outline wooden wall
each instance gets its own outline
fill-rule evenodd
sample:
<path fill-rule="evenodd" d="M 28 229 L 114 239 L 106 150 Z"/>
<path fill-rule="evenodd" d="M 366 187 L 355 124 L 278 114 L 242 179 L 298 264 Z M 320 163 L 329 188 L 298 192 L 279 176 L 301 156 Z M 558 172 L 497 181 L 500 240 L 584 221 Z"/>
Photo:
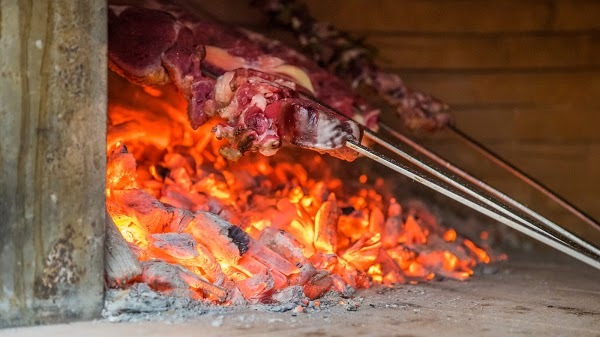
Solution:
<path fill-rule="evenodd" d="M 461 0 L 457 1 L 437 0 L 304 0 L 318 18 L 365 37 L 380 50 L 380 65 L 401 75 L 409 85 L 435 95 L 450 104 L 458 126 L 595 217 L 600 218 L 600 94 L 600 1 L 590 0 Z M 450 159 L 461 163 L 478 176 L 509 192 L 517 193 L 523 202 L 539 207 L 564 223 L 571 220 L 538 200 L 538 195 L 484 164 L 447 134 L 433 136 L 420 137 L 421 141 Z M 264 23 L 259 15 L 247 9 L 245 0 L 231 2 L 204 2 L 203 7 L 223 20 L 260 29 Z"/>
<path fill-rule="evenodd" d="M 7 0 L 0 3 L 0 327 L 59 322 L 97 318 L 103 307 L 104 266 L 103 262 L 105 198 L 106 74 L 106 7 L 99 1 L 31 1 Z"/>

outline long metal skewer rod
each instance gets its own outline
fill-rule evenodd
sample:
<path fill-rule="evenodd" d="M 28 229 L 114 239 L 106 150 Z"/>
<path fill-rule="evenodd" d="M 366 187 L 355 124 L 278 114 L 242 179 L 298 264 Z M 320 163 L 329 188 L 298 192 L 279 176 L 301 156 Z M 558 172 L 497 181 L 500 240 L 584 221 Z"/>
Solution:
<path fill-rule="evenodd" d="M 533 230 L 540 230 L 540 228 L 497 203 L 486 198 L 468 187 L 461 184 L 455 180 L 438 171 L 386 141 L 382 139 L 373 132 L 367 129 L 364 136 L 389 150 L 402 158 L 415 165 L 424 171 L 447 183 L 465 193 L 482 203 L 509 217 L 510 217 Z M 545 234 L 552 239 L 563 242 L 563 241 L 551 234 L 546 232 Z M 600 259 L 600 252 L 591 251 Z"/>
<path fill-rule="evenodd" d="M 455 134 L 460 139 L 480 153 L 498 166 L 504 169 L 530 186 L 534 188 L 549 198 L 580 219 L 600 231 L 600 224 L 590 216 L 563 198 L 555 192 L 509 162 L 462 131 L 454 126 L 450 125 L 447 128 Z"/>
<path fill-rule="evenodd" d="M 527 207 L 494 188 L 488 185 L 440 157 L 401 134 L 392 129 L 388 126 L 380 123 L 380 126 L 399 140 L 415 149 L 420 153 L 435 161 L 443 167 L 456 174 L 462 178 L 479 187 L 503 202 L 517 209 L 540 222 L 559 233 L 568 239 L 573 241 L 600 257 L 600 249 L 585 241 Z M 426 165 L 422 165 L 422 162 L 410 156 L 402 151 L 399 151 L 397 147 L 387 143 L 376 141 L 391 151 L 399 155 L 425 170 L 450 183 L 455 186 L 454 182 L 450 182 L 437 171 L 430 168 Z M 371 138 L 378 138 L 377 136 L 366 133 Z M 470 193 L 461 189 L 462 185 L 456 187 L 467 193 Z"/>
<path fill-rule="evenodd" d="M 562 244 L 529 228 L 525 227 L 506 217 L 492 211 L 449 190 L 433 182 L 427 178 L 418 174 L 411 169 L 398 163 L 382 154 L 365 147 L 358 143 L 353 141 L 347 141 L 345 146 L 389 168 L 414 180 L 481 213 L 506 225 L 547 245 L 600 270 L 600 261 L 590 257 L 568 246 Z"/>

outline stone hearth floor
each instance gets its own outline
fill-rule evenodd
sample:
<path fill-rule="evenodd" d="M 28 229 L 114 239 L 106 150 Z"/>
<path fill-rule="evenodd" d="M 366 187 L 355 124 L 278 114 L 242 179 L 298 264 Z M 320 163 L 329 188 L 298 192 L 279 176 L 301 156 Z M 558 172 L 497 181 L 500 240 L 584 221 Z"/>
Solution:
<path fill-rule="evenodd" d="M 209 312 L 193 319 L 177 322 L 167 319 L 136 323 L 113 323 L 103 320 L 57 325 L 0 330 L 0 336 L 20 337 L 39 336 L 47 337 L 62 336 L 109 337 L 225 336 L 479 336 L 600 336 L 600 272 L 569 258 L 552 253 L 511 256 L 509 261 L 484 270 L 466 283 L 448 280 L 416 285 L 405 285 L 390 289 L 375 289 L 359 292 L 353 300 L 326 306 L 301 313 L 292 311 L 275 312 L 250 308 L 231 311 Z"/>

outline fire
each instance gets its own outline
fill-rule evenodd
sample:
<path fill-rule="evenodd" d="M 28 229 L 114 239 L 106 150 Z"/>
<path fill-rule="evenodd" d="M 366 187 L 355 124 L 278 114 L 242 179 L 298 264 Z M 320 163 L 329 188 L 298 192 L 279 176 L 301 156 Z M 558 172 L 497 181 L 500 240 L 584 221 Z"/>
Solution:
<path fill-rule="evenodd" d="M 178 274 L 195 296 L 226 304 L 273 301 L 274 296 L 290 286 L 301 287 L 307 297 L 316 298 L 329 290 L 346 291 L 378 284 L 411 283 L 426 281 L 439 276 L 463 280 L 473 274 L 475 264 L 492 261 L 487 253 L 471 241 L 460 237 L 455 230 L 425 221 L 418 211 L 405 210 L 385 189 L 385 179 L 361 174 L 354 178 L 337 172 L 329 159 L 314 153 L 290 154 L 281 153 L 273 157 L 249 155 L 234 163 L 227 162 L 218 153 L 221 143 L 212 137 L 210 124 L 193 131 L 187 124 L 184 101 L 170 88 L 120 88 L 125 84 L 113 79 L 109 109 L 107 184 L 107 209 L 121 233 L 139 259 L 147 263 L 161 261 L 177 267 Z M 157 278 L 143 276 L 141 280 Z"/>

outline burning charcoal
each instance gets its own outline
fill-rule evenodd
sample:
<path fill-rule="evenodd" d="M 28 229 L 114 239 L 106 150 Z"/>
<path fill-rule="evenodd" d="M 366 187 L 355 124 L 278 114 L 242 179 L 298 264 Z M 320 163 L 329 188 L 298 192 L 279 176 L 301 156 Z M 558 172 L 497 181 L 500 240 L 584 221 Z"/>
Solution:
<path fill-rule="evenodd" d="M 305 295 L 311 300 L 318 298 L 330 289 L 333 283 L 328 271 L 319 270 L 303 287 L 303 290 Z"/>
<path fill-rule="evenodd" d="M 402 274 L 402 270 L 396 261 L 390 257 L 388 253 L 384 250 L 380 250 L 377 260 L 381 268 L 381 281 L 385 284 L 405 283 L 406 281 Z"/>
<path fill-rule="evenodd" d="M 153 145 L 159 147 L 166 147 L 172 140 L 171 128 L 165 126 L 173 123 L 168 117 L 150 113 L 147 111 L 137 111 L 138 116 L 132 116 L 133 120 L 128 120 L 121 123 L 108 125 L 107 144 L 113 144 L 120 141 L 129 144 L 143 143 L 149 145 Z M 129 108 L 124 109 L 118 106 L 110 106 L 110 114 L 119 114 L 122 110 L 129 111 Z"/>
<path fill-rule="evenodd" d="M 146 262 L 142 262 L 142 281 L 150 286 L 154 289 L 161 291 L 178 288 L 185 289 L 189 288 L 189 285 L 180 277 L 181 267 L 161 261 L 148 261 Z"/>
<path fill-rule="evenodd" d="M 383 236 L 385 229 L 385 220 L 384 216 L 382 212 L 378 207 L 375 206 L 371 208 L 369 216 L 369 230 L 372 234 L 379 233 Z"/>
<path fill-rule="evenodd" d="M 421 252 L 416 260 L 420 264 L 426 269 L 434 272 L 439 275 L 450 278 L 461 280 L 467 279 L 473 272 L 467 265 L 468 262 L 459 260 L 456 256 L 448 251 L 434 251 L 426 253 Z"/>
<path fill-rule="evenodd" d="M 298 273 L 299 269 L 293 264 L 265 246 L 258 242 L 254 241 L 249 246 L 248 254 L 260 261 L 267 266 L 276 270 L 287 276 Z"/>
<path fill-rule="evenodd" d="M 272 226 L 276 228 L 284 228 L 288 227 L 292 220 L 296 218 L 297 214 L 296 207 L 287 199 L 282 199 L 276 203 L 277 213 L 276 217 L 272 218 L 271 219 Z"/>
<path fill-rule="evenodd" d="M 238 248 L 240 255 L 244 254 L 248 250 L 248 246 L 250 241 L 250 237 L 242 230 L 238 227 L 231 225 L 227 230 L 227 235 Z"/>
<path fill-rule="evenodd" d="M 310 257 L 311 263 L 318 269 L 322 269 L 326 270 L 331 271 L 335 269 L 339 263 L 338 257 L 336 254 L 332 254 L 316 253 Z"/>
<path fill-rule="evenodd" d="M 291 303 L 298 304 L 302 303 L 302 301 L 306 300 L 306 296 L 304 296 L 304 291 L 301 286 L 297 285 L 295 286 L 290 286 L 278 292 L 273 295 L 273 299 L 279 303 Z"/>
<path fill-rule="evenodd" d="M 160 253 L 168 255 L 176 259 L 184 260 L 189 259 L 193 259 L 199 255 L 195 247 L 196 243 L 193 237 L 189 234 L 177 233 L 165 233 L 161 234 L 153 234 L 150 236 L 153 242 L 152 241 L 151 247 L 155 250 L 160 252 Z"/>
<path fill-rule="evenodd" d="M 250 239 L 248 235 L 230 223 L 211 213 L 199 211 L 194 214 L 194 218 L 184 231 L 191 234 L 198 242 L 207 247 L 217 260 L 222 261 L 228 264 L 233 265 L 237 263 L 241 256 L 248 248 L 247 244 Z M 233 226 L 238 229 L 232 229 Z"/>
<path fill-rule="evenodd" d="M 128 283 L 135 278 L 141 275 L 142 271 L 141 266 L 136 256 L 131 250 L 128 244 L 124 239 L 107 212 L 105 218 L 106 237 L 105 242 L 105 279 L 109 287 L 121 287 Z"/>
<path fill-rule="evenodd" d="M 196 193 L 185 188 L 169 178 L 166 179 L 161 192 L 162 195 L 160 199 L 161 202 L 171 205 L 175 207 L 195 211 L 208 211 L 208 199 L 205 194 Z"/>
<path fill-rule="evenodd" d="M 313 241 L 314 235 L 314 222 L 311 216 L 305 211 L 301 205 L 295 204 L 296 213 L 297 217 L 293 220 L 285 230 L 291 234 L 303 247 L 304 255 L 309 256 L 313 255 L 315 252 Z"/>
<path fill-rule="evenodd" d="M 252 303 L 267 303 L 272 301 L 271 296 L 275 289 L 275 284 L 273 278 L 269 272 L 265 270 L 264 272 L 256 275 L 250 278 L 241 281 L 237 283 L 237 287 L 242 293 L 245 299 Z"/>
<path fill-rule="evenodd" d="M 344 252 L 341 256 L 348 264 L 362 271 L 367 271 L 376 259 L 381 248 L 380 236 L 378 232 L 376 235 L 367 234 Z"/>
<path fill-rule="evenodd" d="M 300 267 L 300 273 L 296 274 L 290 276 L 289 283 L 292 285 L 303 285 L 305 284 L 316 274 L 317 270 L 313 264 L 309 262 L 307 262 Z"/>
<path fill-rule="evenodd" d="M 477 258 L 479 263 L 480 262 L 485 263 L 489 263 L 491 260 L 488 254 L 482 249 L 478 247 L 471 241 L 467 239 L 463 239 L 463 243 Z"/>
<path fill-rule="evenodd" d="M 332 193 L 327 200 L 322 205 L 315 217 L 315 229 L 314 246 L 319 251 L 327 253 L 335 253 L 337 250 L 337 224 L 340 213 L 334 194 Z"/>
<path fill-rule="evenodd" d="M 269 271 L 274 281 L 274 285 L 276 289 L 282 289 L 288 285 L 288 280 L 286 276 L 280 272 L 261 262 L 248 254 L 242 257 L 238 262 L 235 268 L 242 271 L 247 275 L 251 277 L 260 274 L 264 273 L 265 269 Z"/>
<path fill-rule="evenodd" d="M 111 30 L 119 46 L 109 46 L 110 66 L 136 83 L 154 84 L 172 81 L 173 85 L 159 88 L 145 87 L 132 91 L 125 87 L 110 104 L 109 140 L 130 139 L 131 155 L 121 143 L 115 144 L 107 166 L 107 209 L 127 243 L 121 240 L 120 245 L 144 263 L 139 272 L 123 267 L 125 275 L 107 283 L 120 286 L 142 272 L 141 278 L 162 292 L 208 297 L 231 304 L 304 300 L 304 296 L 315 298 L 332 289 L 350 297 L 355 289 L 369 287 L 372 282 L 389 284 L 409 280 L 428 280 L 437 275 L 462 279 L 468 275 L 477 263 L 489 260 L 489 256 L 472 242 L 455 235 L 447 241 L 443 240 L 444 229 L 422 203 L 414 202 L 404 211 L 394 199 L 387 201 L 381 193 L 387 180 L 378 177 L 374 184 L 366 184 L 367 176 L 360 177 L 360 188 L 349 187 L 343 175 L 336 177 L 336 166 L 320 156 L 282 153 L 276 158 L 246 156 L 233 166 L 218 154 L 224 143 L 215 140 L 210 131 L 232 142 L 226 154 L 233 158 L 254 150 L 270 156 L 279 150 L 281 140 L 351 160 L 357 154 L 339 149 L 348 140 L 359 140 L 360 132 L 355 125 L 301 95 L 309 92 L 348 116 L 367 124 L 375 121 L 370 108 L 338 79 L 282 45 L 208 21 L 198 20 L 162 3 L 153 3 L 153 10 L 134 9 L 128 6 L 114 7 L 109 10 Z M 153 39 L 165 34 L 156 28 L 166 28 L 165 39 L 156 42 L 143 60 L 137 60 L 122 38 L 142 34 L 132 49 L 145 50 L 148 37 L 145 30 L 129 30 L 136 27 L 148 28 Z M 356 107 L 361 107 L 364 114 L 354 116 Z M 220 117 L 221 121 L 208 121 L 213 117 Z M 182 112 L 188 104 L 188 117 Z M 107 267 L 107 274 L 117 272 Z"/>
<path fill-rule="evenodd" d="M 126 215 L 135 220 L 137 224 L 142 225 L 149 233 L 158 233 L 163 232 L 164 228 L 170 223 L 172 215 L 163 204 L 147 193 L 141 190 L 135 189 L 118 191 L 112 191 L 111 201 L 121 206 Z M 115 216 L 115 214 L 110 215 Z"/>
<path fill-rule="evenodd" d="M 388 216 L 385 221 L 384 228 L 382 233 L 382 245 L 384 249 L 391 248 L 397 245 L 400 234 L 401 228 L 403 223 L 401 218 L 402 210 L 401 206 L 392 198 L 389 205 L 387 215 Z"/>
<path fill-rule="evenodd" d="M 402 230 L 399 240 L 399 242 L 410 244 L 425 244 L 427 241 L 427 237 L 425 233 L 413 216 L 408 216 Z"/>
<path fill-rule="evenodd" d="M 330 276 L 332 280 L 333 284 L 332 286 L 333 290 L 337 291 L 340 295 L 341 296 L 345 298 L 349 298 L 353 296 L 357 290 L 348 284 L 338 275 L 334 275 L 336 274 Z"/>
<path fill-rule="evenodd" d="M 213 284 L 218 286 L 222 285 L 225 280 L 225 275 L 224 275 L 220 265 L 219 265 L 214 257 L 207 248 L 200 244 L 196 244 L 196 250 L 198 254 L 195 258 L 191 260 L 187 260 L 179 261 L 181 264 L 196 272 L 196 270 L 200 269 L 202 275 L 205 275 Z"/>
<path fill-rule="evenodd" d="M 226 300 L 227 303 L 236 306 L 242 306 L 247 304 L 248 302 L 244 297 L 242 292 L 236 287 L 232 289 L 234 290 L 229 291 L 229 294 Z"/>
<path fill-rule="evenodd" d="M 152 166 L 153 169 L 151 171 L 152 176 L 157 180 L 162 182 L 169 175 L 170 171 L 168 168 L 160 164 L 157 164 Z"/>
<path fill-rule="evenodd" d="M 169 231 L 179 233 L 183 231 L 183 229 L 187 227 L 194 217 L 192 213 L 184 209 L 173 207 L 168 207 L 167 210 L 173 214 L 169 227 Z"/>
<path fill-rule="evenodd" d="M 295 264 L 299 263 L 303 264 L 307 262 L 307 260 L 304 256 L 300 243 L 291 235 L 285 231 L 276 229 L 271 227 L 267 227 L 262 232 L 258 242 L 264 245 L 280 255 L 287 260 Z"/>
<path fill-rule="evenodd" d="M 406 214 L 410 215 L 416 220 L 418 220 L 418 223 L 422 228 L 431 232 L 442 228 L 439 224 L 438 219 L 421 200 L 410 200 L 405 203 Z"/>
<path fill-rule="evenodd" d="M 207 281 L 192 273 L 188 270 L 180 266 L 171 264 L 161 261 L 149 261 L 142 263 L 142 280 L 153 288 L 160 291 L 164 291 L 176 289 L 187 289 L 191 288 L 198 289 L 220 301 L 224 301 L 228 293 L 224 289 L 214 286 Z"/>
<path fill-rule="evenodd" d="M 350 241 L 344 243 L 347 244 L 359 240 L 366 232 L 368 229 L 368 215 L 365 211 L 357 210 L 347 216 L 345 215 L 341 215 L 338 221 L 338 233 L 343 234 L 338 237 L 338 249 L 344 246 L 340 239 L 345 237 Z"/>
<path fill-rule="evenodd" d="M 128 152 L 126 147 L 122 144 L 118 143 L 108 158 L 106 169 L 106 187 L 111 190 L 113 189 L 117 190 L 129 188 L 133 188 L 135 186 L 136 174 L 136 162 L 134 157 Z"/>
<path fill-rule="evenodd" d="M 193 183 L 189 174 L 193 174 L 193 169 L 189 168 L 189 170 L 182 166 L 183 167 L 173 167 L 169 175 L 169 178 L 181 186 L 187 191 L 191 191 Z M 184 158 L 180 161 L 187 164 L 187 162 Z M 184 165 L 183 164 L 178 161 L 178 164 Z M 188 172 L 192 170 L 192 173 Z"/>
<path fill-rule="evenodd" d="M 244 255 L 238 261 L 234 268 L 241 271 L 246 275 L 250 277 L 264 272 L 266 270 L 270 268 L 255 258 L 248 255 Z"/>
<path fill-rule="evenodd" d="M 180 266 L 180 271 L 179 276 L 192 288 L 202 290 L 204 294 L 219 302 L 224 302 L 227 296 L 227 291 L 220 287 L 214 285 L 210 283 L 206 280 L 202 278 L 197 275 L 192 273 L 188 270 Z"/>
<path fill-rule="evenodd" d="M 382 247 L 385 249 L 391 248 L 397 245 L 400 235 L 403 222 L 401 216 L 395 216 L 393 217 L 389 217 L 385 222 L 384 226 L 384 230 L 382 234 Z"/>
<path fill-rule="evenodd" d="M 355 211 L 355 208 L 351 206 L 347 206 L 340 209 L 343 215 L 349 215 Z"/>

